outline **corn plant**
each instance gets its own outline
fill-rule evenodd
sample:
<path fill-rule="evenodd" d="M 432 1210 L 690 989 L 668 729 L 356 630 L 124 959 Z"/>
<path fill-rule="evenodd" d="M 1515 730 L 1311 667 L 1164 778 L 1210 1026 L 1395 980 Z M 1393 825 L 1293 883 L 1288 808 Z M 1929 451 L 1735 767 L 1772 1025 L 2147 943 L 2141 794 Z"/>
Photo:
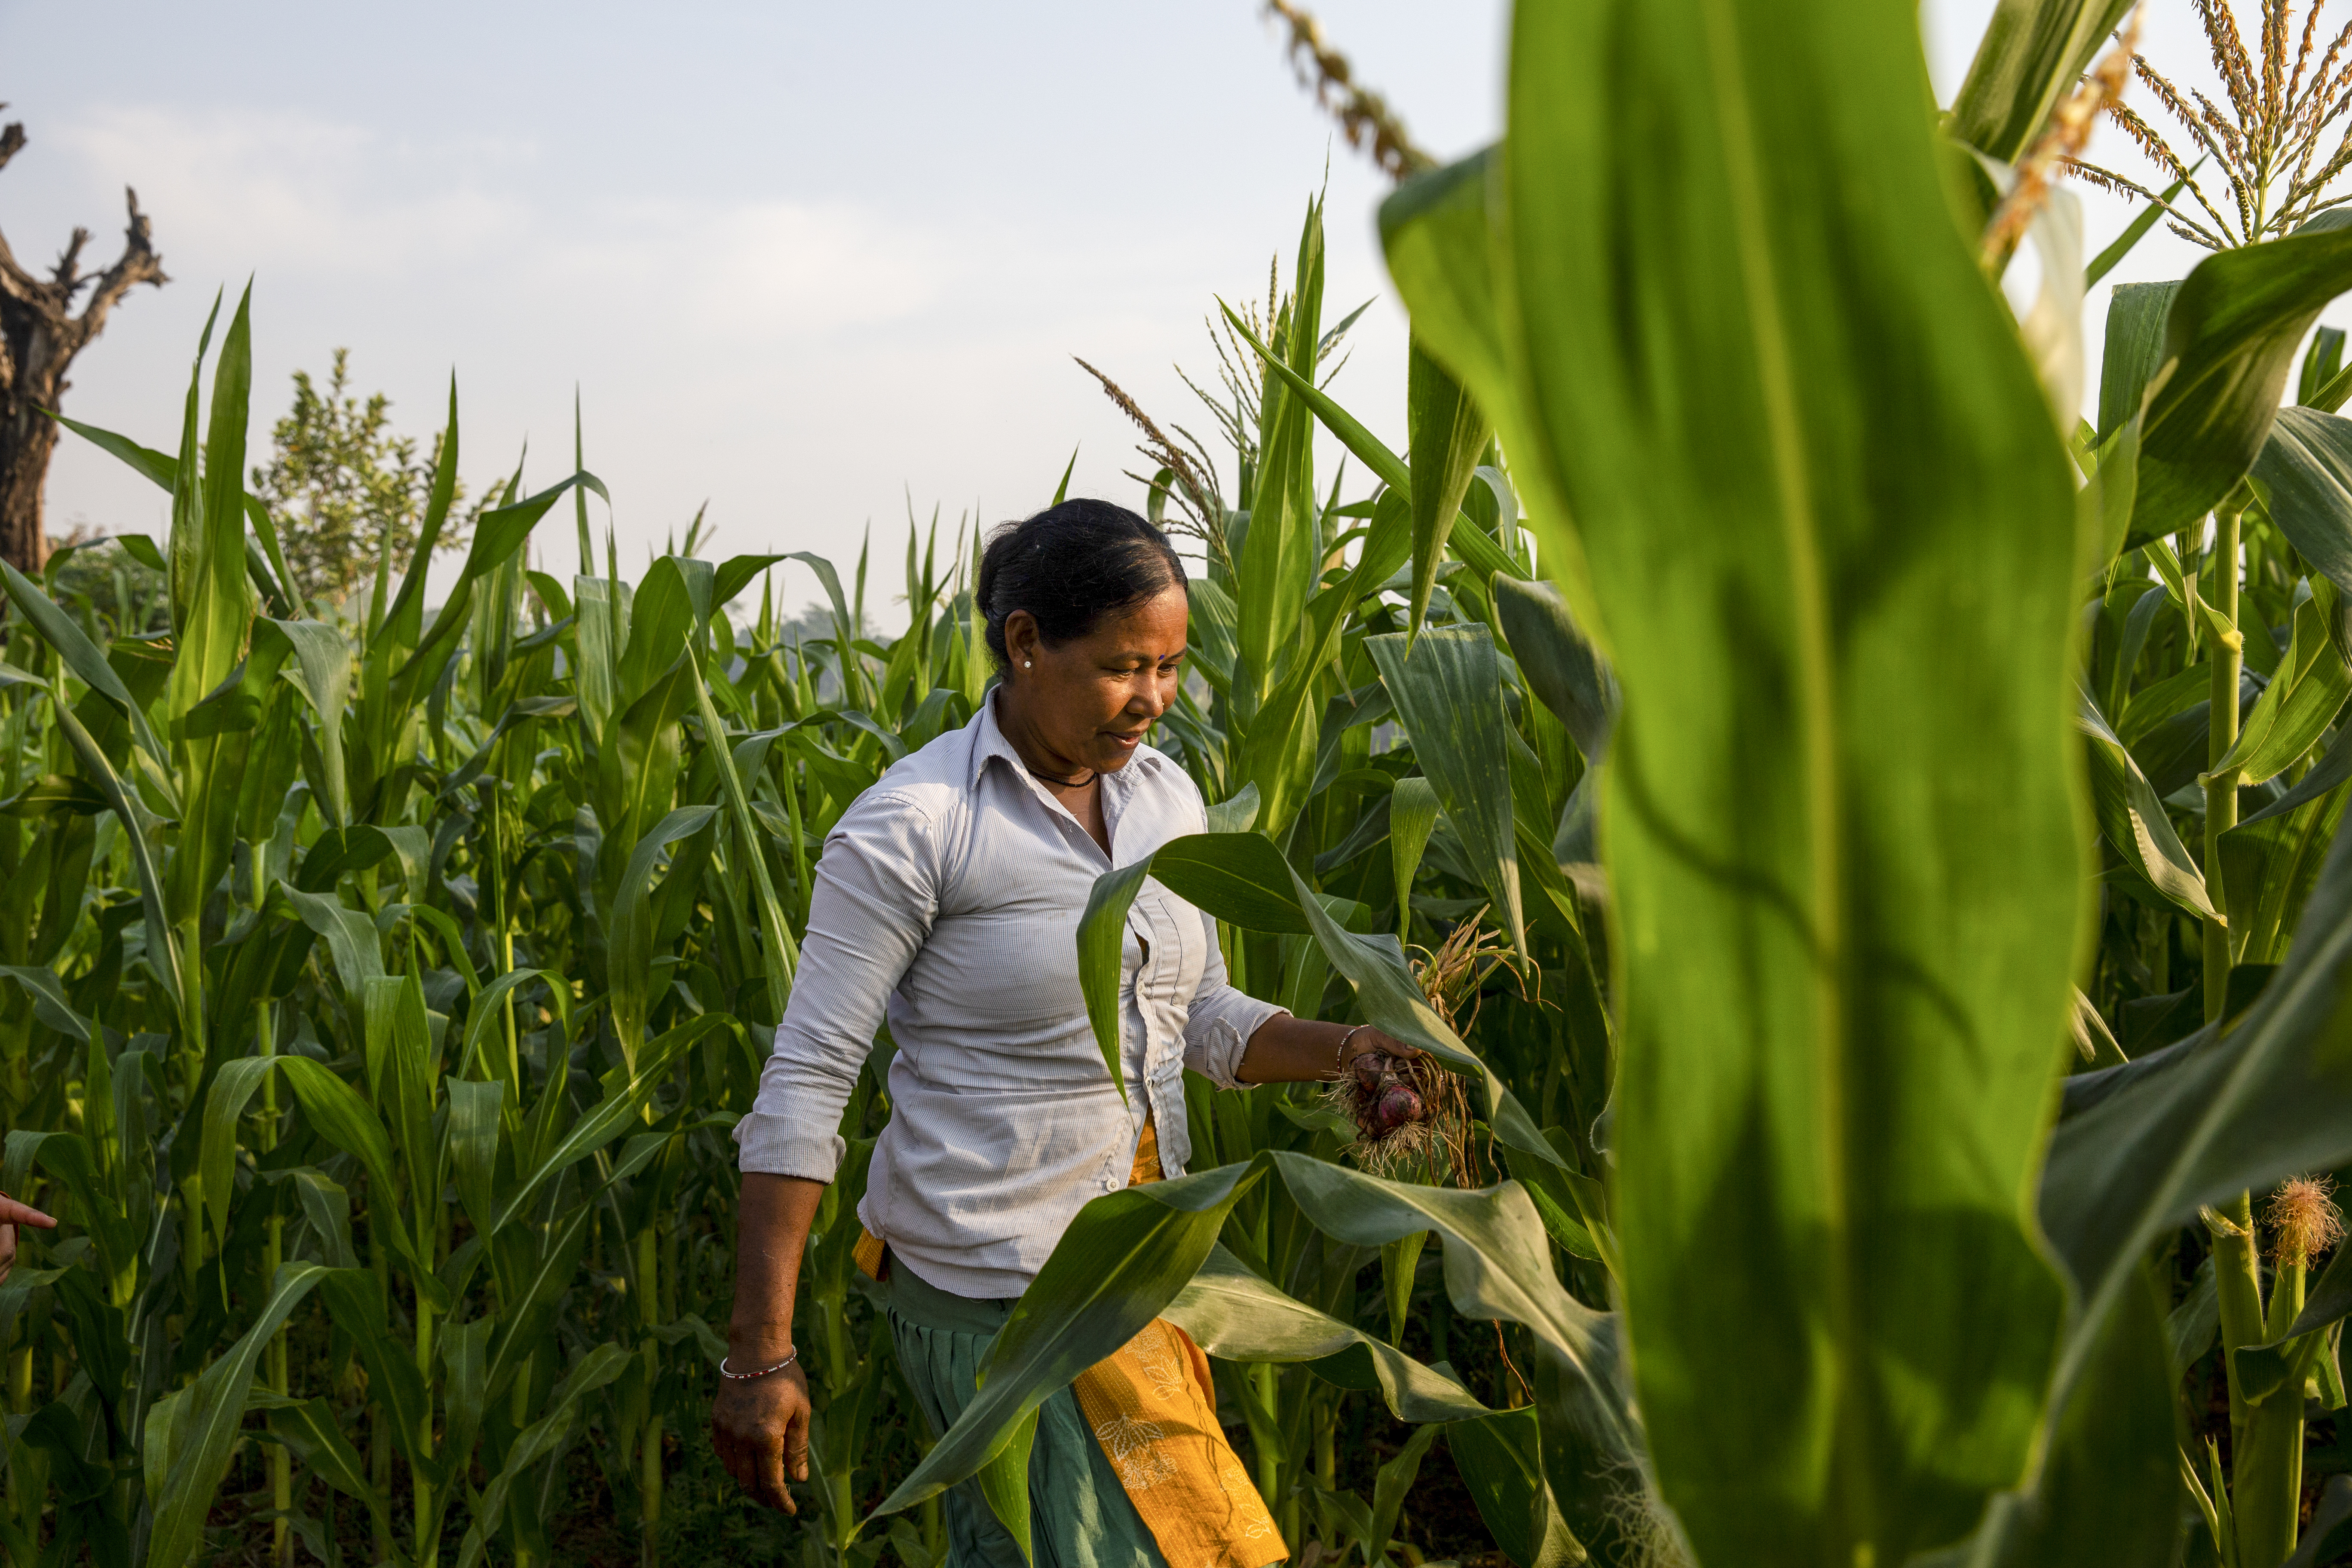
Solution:
<path fill-rule="evenodd" d="M 2209 259 L 2183 282 L 2116 290 L 2096 426 L 2075 426 L 2080 327 L 2064 319 L 2065 279 L 2086 270 L 2064 208 L 1997 210 L 2015 164 L 2054 157 L 2105 88 L 2074 89 L 2122 5 L 2003 4 L 1950 117 L 1932 127 L 1912 21 L 1866 6 L 1692 4 L 1519 8 L 1511 42 L 1509 133 L 1496 149 L 1407 184 L 1381 211 L 1382 237 L 1416 339 L 1409 453 L 1387 452 L 1276 343 L 1256 344 L 1285 386 L 1387 483 L 1414 557 L 1402 637 L 1367 647 L 1466 872 L 1516 942 L 1561 847 L 1594 831 L 1566 802 L 1509 833 L 1530 764 L 1486 749 L 1475 633 L 1415 626 L 1440 549 L 1484 565 L 1458 470 L 1492 426 L 1559 599 L 1545 603 L 1497 563 L 1486 584 L 1518 668 L 1559 688 L 1607 874 L 1612 1094 L 1592 1137 L 1605 1171 L 1551 1128 L 1414 993 L 1400 948 L 1349 923 L 1279 812 L 1164 847 L 1148 871 L 1239 928 L 1309 936 L 1354 993 L 1345 1005 L 1484 1085 L 1482 1112 L 1516 1182 L 1478 1195 L 1379 1182 L 1281 1149 L 1089 1205 L 999 1342 L 982 1397 L 884 1507 L 902 1506 L 984 1462 L 1033 1401 L 1157 1311 L 1218 1333 L 1205 1310 L 1242 1205 L 1278 1188 L 1326 1237 L 1367 1247 L 1435 1229 L 1455 1310 L 1526 1324 L 1538 1349 L 1532 1426 L 1464 1421 L 1492 1527 L 1517 1561 L 1815 1563 L 2316 1563 L 2351 1541 L 2352 1486 L 2300 1533 L 2307 1413 L 2343 1407 L 2333 1341 L 2352 1291 L 2310 1270 L 2341 1232 L 2318 1173 L 2350 1161 L 2336 1000 L 2351 869 L 2331 847 L 2352 754 L 2339 745 L 2352 447 L 2338 435 L 2342 335 L 2313 340 L 2293 410 L 2279 400 L 2318 310 L 2350 284 L 2336 215 Z M 2057 325 L 2014 319 L 1988 281 L 2012 232 L 2030 232 L 2061 295 Z M 2207 1367 L 2228 1386 L 2228 1419 L 2174 1445 L 2175 1389 Z M 1544 1262 L 1543 1233 L 1606 1267 L 1610 1291 L 1581 1303 Z M 1141 867 L 1107 875 L 1089 921 L 1110 925 Z M 1948 173 L 1995 164 L 1955 216 Z"/>

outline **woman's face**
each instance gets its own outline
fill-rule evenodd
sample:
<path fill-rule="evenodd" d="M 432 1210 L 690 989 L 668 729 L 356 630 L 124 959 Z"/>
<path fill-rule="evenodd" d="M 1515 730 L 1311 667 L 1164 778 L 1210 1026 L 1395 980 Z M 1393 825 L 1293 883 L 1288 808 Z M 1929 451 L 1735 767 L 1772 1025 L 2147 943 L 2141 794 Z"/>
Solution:
<path fill-rule="evenodd" d="M 1034 620 L 1025 612 L 1013 612 L 1006 625 L 1009 686 L 1034 740 L 1053 752 L 1055 764 L 1109 773 L 1125 766 L 1153 724 L 1175 699 L 1187 638 L 1188 600 L 1181 587 L 1172 584 L 1155 597 L 1123 613 L 1105 616 L 1090 634 L 1051 647 L 1038 637 Z"/>

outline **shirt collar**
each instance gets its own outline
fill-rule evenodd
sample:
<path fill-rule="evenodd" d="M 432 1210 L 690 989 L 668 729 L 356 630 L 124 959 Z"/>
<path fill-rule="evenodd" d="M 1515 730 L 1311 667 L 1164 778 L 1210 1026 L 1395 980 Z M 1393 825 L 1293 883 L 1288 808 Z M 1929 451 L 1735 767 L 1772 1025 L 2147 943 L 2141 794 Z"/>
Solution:
<path fill-rule="evenodd" d="M 1002 730 L 995 716 L 994 702 L 998 688 L 992 685 L 982 700 L 974 721 L 975 733 L 967 788 L 976 791 L 986 765 L 992 758 L 1001 758 L 1017 777 L 1030 777 L 1026 766 Z M 1147 742 L 1125 766 L 1103 776 L 1111 786 L 1123 789 L 1140 776 L 1139 770 L 1156 770 L 1170 760 Z"/>

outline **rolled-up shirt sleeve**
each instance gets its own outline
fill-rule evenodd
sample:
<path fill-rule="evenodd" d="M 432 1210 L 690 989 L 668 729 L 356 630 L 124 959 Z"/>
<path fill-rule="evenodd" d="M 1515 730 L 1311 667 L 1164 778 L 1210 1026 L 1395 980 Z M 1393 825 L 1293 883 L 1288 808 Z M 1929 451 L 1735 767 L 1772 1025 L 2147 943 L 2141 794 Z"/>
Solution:
<path fill-rule="evenodd" d="M 1237 1072 L 1250 1037 L 1269 1018 L 1289 1011 L 1280 1005 L 1255 998 L 1233 986 L 1217 940 L 1216 922 L 1204 914 L 1202 920 L 1210 952 L 1191 1005 L 1184 1033 L 1184 1065 L 1223 1089 L 1241 1088 Z"/>
<path fill-rule="evenodd" d="M 734 1128 L 740 1171 L 832 1181 L 846 1148 L 837 1125 L 894 991 L 925 942 L 936 914 L 939 880 L 936 826 L 914 798 L 882 788 L 858 797 L 830 834 L 815 870 L 811 912 L 793 988 L 761 1076 L 753 1108 Z"/>

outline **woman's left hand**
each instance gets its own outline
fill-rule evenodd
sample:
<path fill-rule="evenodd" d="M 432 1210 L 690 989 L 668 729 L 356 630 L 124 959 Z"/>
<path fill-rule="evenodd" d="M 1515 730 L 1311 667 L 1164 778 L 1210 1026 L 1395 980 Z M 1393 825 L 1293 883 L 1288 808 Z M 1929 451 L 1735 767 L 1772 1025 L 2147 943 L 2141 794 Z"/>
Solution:
<path fill-rule="evenodd" d="M 1235 1076 L 1243 1084 L 1332 1081 L 1350 1073 L 1368 1086 L 1378 1080 L 1381 1058 L 1405 1059 L 1423 1054 L 1414 1047 L 1369 1025 L 1348 1027 L 1324 1021 L 1298 1019 L 1285 1012 L 1269 1016 L 1251 1036 Z"/>
<path fill-rule="evenodd" d="M 1418 1048 L 1369 1026 L 1357 1030 L 1348 1041 L 1348 1056 L 1343 1069 L 1367 1087 L 1376 1084 L 1382 1071 L 1381 1057 L 1400 1060 L 1408 1059 L 1423 1054 Z"/>

